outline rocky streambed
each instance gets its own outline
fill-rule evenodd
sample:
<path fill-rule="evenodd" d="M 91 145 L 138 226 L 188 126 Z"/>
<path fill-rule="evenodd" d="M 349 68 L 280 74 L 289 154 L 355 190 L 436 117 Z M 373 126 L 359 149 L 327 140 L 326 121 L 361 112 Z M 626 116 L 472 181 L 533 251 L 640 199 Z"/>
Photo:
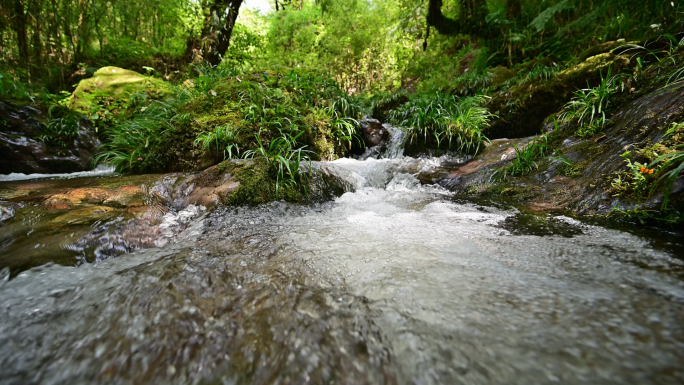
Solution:
<path fill-rule="evenodd" d="M 227 207 L 217 203 L 235 187 L 230 175 L 215 169 L 202 173 L 2 182 L 3 207 L 15 207 L 14 217 L 4 220 L 1 261 L 12 269 L 12 280 L 5 268 L 0 281 L 0 384 L 118 382 L 210 383 L 485 384 L 534 383 L 678 383 L 683 380 L 684 284 L 678 276 L 683 264 L 676 253 L 654 247 L 650 238 L 588 224 L 563 216 L 542 216 L 533 221 L 515 207 L 460 202 L 440 184 L 423 185 L 417 176 L 452 174 L 451 167 L 468 167 L 467 159 L 349 159 L 313 165 L 339 184 L 339 197 L 307 204 L 276 202 L 255 207 Z M 24 271 L 36 260 L 45 262 L 52 257 L 54 262 Z"/>

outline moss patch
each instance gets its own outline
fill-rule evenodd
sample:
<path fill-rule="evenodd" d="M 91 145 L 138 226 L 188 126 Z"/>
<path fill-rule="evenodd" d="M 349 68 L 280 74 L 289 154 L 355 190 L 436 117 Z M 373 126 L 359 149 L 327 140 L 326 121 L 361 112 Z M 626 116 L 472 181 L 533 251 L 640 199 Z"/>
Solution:
<path fill-rule="evenodd" d="M 224 203 L 231 205 L 257 205 L 274 201 L 276 200 L 275 190 L 276 184 L 276 180 L 274 170 L 262 159 L 257 159 L 243 164 L 228 162 L 221 163 L 224 169 L 233 174 L 236 180 L 240 182 L 240 186 L 224 199 Z M 281 186 L 279 190 L 278 200 L 284 200 L 290 202 L 299 202 L 304 198 L 300 191 L 294 188 Z"/>
<path fill-rule="evenodd" d="M 94 73 L 93 77 L 81 81 L 69 100 L 69 107 L 85 114 L 95 121 L 102 120 L 112 120 L 119 114 L 126 111 L 136 100 L 136 95 L 139 99 L 156 98 L 162 98 L 170 93 L 170 85 L 162 80 L 140 74 L 136 72 L 116 67 L 103 67 Z"/>
<path fill-rule="evenodd" d="M 556 171 L 558 175 L 565 176 L 570 178 L 574 178 L 580 176 L 582 173 L 583 167 L 580 167 L 582 166 L 575 164 L 571 164 L 573 165 L 562 163 L 564 164 L 559 165 Z"/>

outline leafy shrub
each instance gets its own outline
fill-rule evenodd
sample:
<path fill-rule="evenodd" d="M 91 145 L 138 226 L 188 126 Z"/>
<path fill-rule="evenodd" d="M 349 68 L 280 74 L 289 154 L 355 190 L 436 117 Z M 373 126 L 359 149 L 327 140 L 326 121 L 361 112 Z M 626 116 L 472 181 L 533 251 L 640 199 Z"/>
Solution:
<path fill-rule="evenodd" d="M 483 142 L 488 141 L 482 131 L 486 127 L 493 116 L 483 105 L 485 101 L 485 96 L 475 96 L 462 98 L 437 91 L 432 93 L 418 95 L 395 110 L 390 111 L 389 115 L 390 119 L 394 124 L 405 128 L 408 133 L 407 140 L 412 141 L 422 139 L 424 143 L 433 142 L 439 146 L 446 141 L 447 147 L 461 152 L 473 154 L 478 152 Z"/>

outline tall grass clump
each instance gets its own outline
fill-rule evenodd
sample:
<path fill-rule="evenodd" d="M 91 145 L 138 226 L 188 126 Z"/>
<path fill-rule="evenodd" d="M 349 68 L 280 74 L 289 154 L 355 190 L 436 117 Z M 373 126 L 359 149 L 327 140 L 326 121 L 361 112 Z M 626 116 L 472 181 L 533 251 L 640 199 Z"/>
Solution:
<path fill-rule="evenodd" d="M 198 135 L 194 142 L 194 146 L 201 146 L 203 150 L 208 151 L 213 147 L 215 147 L 217 156 L 223 151 L 223 157 L 224 159 L 233 157 L 233 150 L 238 156 L 240 151 L 239 146 L 237 143 L 237 131 L 229 125 L 217 126 L 213 131 L 204 131 Z"/>
<path fill-rule="evenodd" d="M 140 112 L 135 115 L 130 119 L 122 121 L 107 130 L 105 143 L 94 159 L 94 163 L 106 163 L 115 167 L 118 172 L 140 173 L 164 169 L 168 162 L 162 155 L 163 151 L 159 151 L 159 147 L 163 145 L 163 135 L 176 124 L 186 124 L 188 118 L 187 114 L 180 114 L 179 109 L 188 101 L 185 97 L 170 97 L 162 101 L 153 101 L 149 106 L 141 108 Z"/>
<path fill-rule="evenodd" d="M 610 68 L 606 77 L 601 74 L 601 82 L 597 87 L 578 90 L 572 100 L 565 105 L 559 119 L 564 122 L 577 121 L 578 127 L 575 134 L 581 137 L 590 137 L 595 135 L 602 130 L 606 122 L 606 109 L 610 106 L 611 95 L 619 89 L 624 90 L 625 85 L 622 79 L 623 75 L 610 76 Z"/>
<path fill-rule="evenodd" d="M 389 113 L 390 121 L 394 124 L 405 128 L 408 133 L 407 139 L 410 143 L 421 140 L 425 143 L 432 142 L 437 144 L 438 148 L 444 144 L 446 148 L 470 154 L 474 154 L 478 152 L 484 142 L 488 141 L 483 130 L 494 116 L 483 106 L 486 100 L 484 96 L 474 96 L 461 98 L 438 91 L 417 96 Z"/>
<path fill-rule="evenodd" d="M 274 169 L 276 174 L 275 197 L 278 198 L 279 191 L 284 187 L 299 188 L 307 196 L 307 192 L 308 178 L 306 173 L 301 173 L 301 168 L 304 164 L 308 163 L 310 170 L 311 166 L 309 154 L 312 152 L 306 150 L 306 146 L 299 144 L 297 140 L 304 132 L 302 131 L 294 133 L 280 131 L 280 135 L 274 137 L 267 143 L 263 142 L 259 134 L 255 135 L 258 144 L 257 148 L 249 150 L 244 153 L 244 158 L 249 159 L 256 157 L 263 158 Z"/>
<path fill-rule="evenodd" d="M 550 139 L 548 134 L 542 134 L 525 145 L 520 148 L 516 145 L 514 145 L 516 156 L 509 165 L 501 168 L 492 175 L 493 179 L 505 180 L 508 176 L 521 176 L 537 170 L 539 166 L 536 161 L 541 158 L 546 157 L 549 153 L 549 141 Z"/>
<path fill-rule="evenodd" d="M 522 85 L 530 83 L 534 81 L 541 80 L 548 80 L 554 78 L 561 71 L 561 67 L 555 64 L 551 66 L 547 66 L 542 64 L 536 64 L 528 71 L 524 75 L 520 75 L 514 79 L 518 85 Z"/>
<path fill-rule="evenodd" d="M 50 108 L 48 112 L 49 118 L 42 135 L 38 138 L 45 143 L 59 147 L 66 147 L 69 142 L 78 136 L 79 125 L 82 115 L 66 107 L 55 105 Z"/>
<path fill-rule="evenodd" d="M 195 67 L 195 70 L 198 76 L 191 80 L 191 87 L 187 87 L 196 94 L 202 95 L 206 95 L 211 93 L 218 82 L 227 77 L 231 76 L 235 76 L 239 74 L 238 70 L 234 68 L 230 68 L 222 66 L 212 66 L 205 63 Z"/>

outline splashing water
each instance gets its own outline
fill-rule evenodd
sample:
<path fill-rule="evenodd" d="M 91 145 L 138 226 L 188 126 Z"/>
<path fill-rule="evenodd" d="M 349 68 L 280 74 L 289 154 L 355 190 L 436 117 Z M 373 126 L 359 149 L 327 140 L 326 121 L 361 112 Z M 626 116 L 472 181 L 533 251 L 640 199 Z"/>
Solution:
<path fill-rule="evenodd" d="M 586 225 L 567 217 L 554 217 L 542 231 L 509 231 L 520 215 L 516 210 L 455 203 L 447 191 L 435 186 L 422 186 L 411 171 L 435 166 L 435 160 L 399 159 L 339 160 L 328 166 L 347 179 L 351 190 L 329 203 L 306 206 L 276 202 L 256 208 L 224 208 L 189 216 L 187 226 L 171 243 L 78 268 L 48 265 L 23 272 L 12 280 L 0 281 L 0 383 L 283 383 L 414 384 L 677 383 L 684 380 L 684 283 L 671 273 L 682 270 L 682 262 L 663 251 L 654 250 L 646 239 L 615 230 Z"/>

